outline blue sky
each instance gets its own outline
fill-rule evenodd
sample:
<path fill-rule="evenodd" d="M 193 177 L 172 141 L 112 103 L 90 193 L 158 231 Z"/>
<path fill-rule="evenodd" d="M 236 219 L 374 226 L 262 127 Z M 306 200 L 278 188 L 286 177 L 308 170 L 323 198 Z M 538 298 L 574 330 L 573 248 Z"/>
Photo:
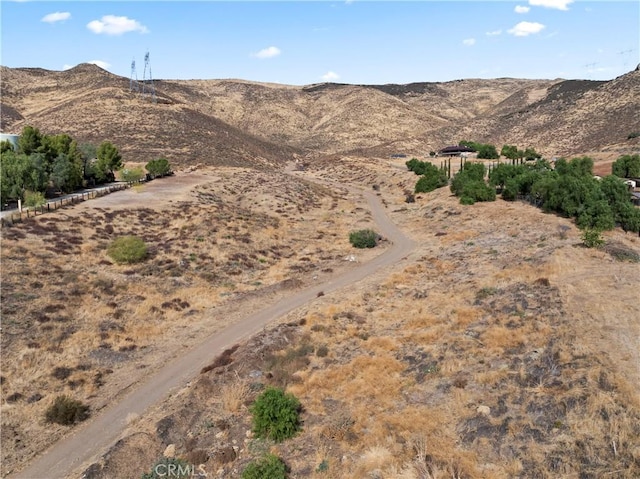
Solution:
<path fill-rule="evenodd" d="M 329 81 L 356 84 L 371 84 L 450 81 L 455 79 L 508 77 L 537 79 L 548 78 L 608 80 L 634 69 L 640 61 L 640 1 L 616 1 L 545 0 L 493 1 L 277 1 L 110 1 L 0 1 L 1 24 L 1 65 L 12 67 L 38 67 L 58 71 L 83 62 L 93 62 L 118 75 L 131 77 L 131 61 L 135 60 L 138 80 L 144 78 L 144 53 L 149 52 L 150 66 L 154 79 L 221 79 L 230 78 L 300 85 Z"/>

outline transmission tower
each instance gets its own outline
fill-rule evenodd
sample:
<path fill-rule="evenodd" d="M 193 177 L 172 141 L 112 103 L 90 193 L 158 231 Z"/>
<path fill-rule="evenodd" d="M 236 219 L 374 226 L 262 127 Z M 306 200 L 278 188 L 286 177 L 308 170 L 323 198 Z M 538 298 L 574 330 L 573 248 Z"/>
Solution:
<path fill-rule="evenodd" d="M 144 65 L 143 81 L 142 88 L 142 95 L 149 94 L 154 102 L 156 101 L 156 97 L 155 90 L 153 83 L 150 62 L 150 55 L 148 51 L 147 51 L 144 57 L 145 64 Z M 148 70 L 148 76 L 146 75 Z"/>
<path fill-rule="evenodd" d="M 131 65 L 130 86 L 130 92 L 136 91 L 137 93 L 139 90 L 139 84 L 137 76 L 136 68 L 135 63 L 135 59 L 133 59 Z"/>

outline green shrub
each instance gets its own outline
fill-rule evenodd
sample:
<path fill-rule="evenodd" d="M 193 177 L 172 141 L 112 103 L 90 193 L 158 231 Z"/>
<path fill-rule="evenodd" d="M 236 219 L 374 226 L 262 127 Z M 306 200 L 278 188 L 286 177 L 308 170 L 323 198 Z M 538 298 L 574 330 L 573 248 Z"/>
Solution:
<path fill-rule="evenodd" d="M 443 170 L 438 168 L 433 165 L 428 165 L 431 167 L 425 169 L 425 172 L 417 182 L 415 186 L 415 193 L 424 193 L 433 191 L 436 189 L 447 185 L 448 183 L 447 173 Z"/>
<path fill-rule="evenodd" d="M 147 247 L 143 240 L 135 236 L 124 236 L 116 239 L 108 246 L 107 253 L 116 263 L 123 264 L 130 264 L 143 261 L 146 257 L 148 252 Z"/>
<path fill-rule="evenodd" d="M 460 204 L 465 205 L 471 205 L 475 204 L 475 202 L 474 198 L 467 196 L 462 196 L 460 199 Z"/>
<path fill-rule="evenodd" d="M 35 191 L 25 191 L 24 196 L 24 206 L 29 207 L 37 207 L 45 204 L 46 200 L 44 194 L 38 191 L 34 192 Z"/>
<path fill-rule="evenodd" d="M 253 416 L 253 430 L 258 438 L 266 438 L 271 439 L 277 442 L 281 442 L 296 435 L 301 430 L 299 415 L 301 407 L 300 403 L 296 397 L 291 394 L 286 394 L 281 388 L 268 387 L 263 393 L 258 396 L 250 409 Z"/>
<path fill-rule="evenodd" d="M 583 231 L 582 237 L 583 243 L 586 247 L 591 248 L 598 248 L 604 245 L 605 242 L 603 238 L 600 230 L 588 228 Z"/>
<path fill-rule="evenodd" d="M 169 458 L 163 457 L 155 463 L 150 472 L 142 475 L 140 479 L 159 479 L 163 478 L 170 479 L 184 479 L 192 477 L 194 472 L 194 467 L 182 459 L 174 458 Z"/>
<path fill-rule="evenodd" d="M 632 132 L 628 134 L 627 139 L 633 139 L 639 137 L 640 137 L 640 132 Z"/>
<path fill-rule="evenodd" d="M 352 246 L 359 248 L 374 248 L 377 244 L 378 238 L 378 234 L 374 231 L 370 229 L 366 229 L 362 230 L 354 231 L 349 234 L 349 240 Z"/>
<path fill-rule="evenodd" d="M 123 168 L 120 172 L 121 180 L 129 182 L 134 182 L 138 181 L 143 178 L 145 174 L 142 168 Z"/>
<path fill-rule="evenodd" d="M 171 174 L 171 166 L 169 162 L 166 158 L 158 158 L 148 162 L 145 167 L 149 174 L 153 176 L 165 176 Z"/>
<path fill-rule="evenodd" d="M 48 423 L 55 423 L 63 425 L 71 425 L 83 421 L 89 417 L 89 406 L 79 401 L 63 395 L 56 397 L 53 404 L 45 411 L 45 418 Z"/>
<path fill-rule="evenodd" d="M 286 466 L 280 458 L 272 454 L 268 454 L 261 458 L 248 464 L 241 475 L 242 479 L 287 479 Z"/>

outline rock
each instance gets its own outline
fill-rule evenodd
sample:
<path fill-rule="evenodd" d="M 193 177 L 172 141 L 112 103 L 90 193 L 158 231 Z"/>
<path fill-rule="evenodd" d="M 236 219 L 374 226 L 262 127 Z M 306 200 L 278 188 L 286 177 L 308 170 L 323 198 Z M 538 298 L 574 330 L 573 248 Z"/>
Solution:
<path fill-rule="evenodd" d="M 176 448 L 175 444 L 171 444 L 167 446 L 163 454 L 164 457 L 169 458 L 175 458 Z"/>
<path fill-rule="evenodd" d="M 480 414 L 487 416 L 489 416 L 491 411 L 489 407 L 484 405 L 481 405 L 477 407 L 476 411 Z"/>

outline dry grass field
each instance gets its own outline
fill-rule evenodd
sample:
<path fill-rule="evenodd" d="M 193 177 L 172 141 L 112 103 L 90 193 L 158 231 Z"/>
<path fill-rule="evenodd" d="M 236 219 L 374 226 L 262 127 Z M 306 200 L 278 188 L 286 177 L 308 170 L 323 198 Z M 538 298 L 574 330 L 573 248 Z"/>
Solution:
<path fill-rule="evenodd" d="M 290 478 L 366 479 L 640 478 L 640 267 L 629 259 L 640 254 L 640 237 L 618 231 L 605 232 L 606 247 L 587 250 L 574 223 L 520 202 L 497 202 L 462 207 L 446 188 L 405 201 L 417 181 L 404 162 L 463 140 L 533 147 L 547 158 L 589 155 L 596 160 L 595 173 L 606 175 L 619 155 L 640 153 L 640 68 L 610 81 L 493 79 L 395 85 L 278 85 L 232 80 L 156 81 L 157 103 L 129 91 L 129 80 L 84 63 L 67 71 L 2 67 L 0 128 L 17 133 L 28 124 L 49 135 L 67 133 L 80 143 L 114 142 L 129 167 L 165 155 L 179 174 L 1 228 L 1 476 L 20 471 L 45 449 L 79 428 L 46 424 L 45 411 L 61 393 L 82 400 L 95 416 L 120 400 L 201 340 L 311 285 L 319 287 L 392 248 L 387 240 L 372 250 L 354 250 L 347 239 L 349 231 L 376 226 L 361 191 L 376 192 L 389 217 L 417 246 L 401 261 L 343 289 L 331 288 L 218 356 L 197 377 L 144 414 L 127 417 L 127 429 L 98 462 L 78 465 L 72 478 L 140 478 L 165 453 L 204 467 L 209 477 L 239 478 L 247 464 L 270 450 L 286 461 Z M 257 395 L 270 384 L 294 393 L 303 405 L 301 434 L 279 445 L 253 437 L 249 407 Z M 142 263 L 120 265 L 105 254 L 112 241 L 128 234 L 144 239 L 150 253 Z"/>
<path fill-rule="evenodd" d="M 371 224 L 365 212 L 346 190 L 336 191 L 278 173 L 258 172 L 247 169 L 220 169 L 183 173 L 2 228 L 2 458 L 3 476 L 65 433 L 69 428 L 44 424 L 44 411 L 56 395 L 67 394 L 87 402 L 94 411 L 100 410 L 147 373 L 162 364 L 202 332 L 221 328 L 266 299 L 280 296 L 352 265 L 343 258 L 351 253 L 347 232 L 353 223 Z M 149 245 L 149 258 L 139 265 L 116 265 L 106 254 L 107 247 L 117 236 L 137 235 Z"/>
<path fill-rule="evenodd" d="M 217 242 L 198 248 L 199 226 L 209 215 L 181 215 L 146 240 L 160 245 L 175 237 L 171 258 L 176 261 L 194 250 L 218 254 L 226 231 L 232 232 L 235 249 L 251 224 L 273 229 L 272 235 L 248 235 L 267 252 L 276 245 L 287 245 L 297 256 L 259 254 L 269 261 L 263 270 L 246 266 L 238 276 L 223 269 L 224 258 L 214 257 L 222 283 L 202 283 L 205 258 L 200 273 L 192 262 L 167 292 L 148 270 L 169 253 L 161 253 L 132 273 L 109 264 L 95 270 L 93 282 L 80 282 L 82 305 L 102 312 L 98 321 L 69 306 L 69 292 L 62 301 L 47 302 L 43 294 L 32 300 L 41 306 L 66 304 L 41 322 L 25 304 L 33 289 L 12 290 L 10 301 L 20 301 L 37 345 L 22 344 L 13 352 L 11 364 L 39 357 L 38 380 L 25 385 L 14 377 L 4 381 L 26 397 L 5 408 L 3 435 L 28 414 L 40 414 L 39 403 L 27 403 L 28 395 L 49 388 L 79 392 L 87 398 L 108 388 L 113 374 L 104 373 L 99 358 L 131 355 L 118 364 L 148 364 L 159 344 L 154 338 L 205 323 L 198 318 L 225 292 L 251 291 L 252 280 L 274 285 L 288 276 L 294 266 L 310 262 L 321 268 L 333 268 L 350 249 L 344 238 L 355 220 L 368 221 L 352 199 L 317 185 L 339 180 L 368 188 L 377 185 L 389 215 L 418 245 L 404 265 L 380 271 L 349 288 L 321 297 L 212 361 L 199 377 L 143 416 L 132 418 L 121 440 L 98 462 L 85 469 L 85 478 L 140 477 L 165 453 L 202 465 L 210 477 L 237 478 L 249 461 L 270 450 L 285 460 L 291 478 L 634 478 L 640 476 L 640 347 L 639 267 L 637 263 L 622 260 L 617 251 L 640 252 L 640 238 L 617 231 L 605 233 L 609 248 L 598 250 L 583 248 L 578 230 L 569 220 L 545 213 L 527 204 L 502 202 L 461 206 L 446 188 L 418 197 L 416 203 L 405 204 L 403 191 L 415 183 L 413 174 L 386 160 L 346 158 L 292 173 L 294 180 L 278 175 L 252 193 L 253 203 L 273 205 L 274 190 L 290 200 L 298 215 L 334 223 L 321 226 L 280 216 L 224 209 L 232 201 L 242 206 L 243 194 L 237 189 L 248 177 L 234 174 L 234 186 L 227 186 L 228 177 L 196 187 L 199 202 L 216 205 Z M 252 437 L 249 404 L 266 385 L 282 386 L 302 401 L 303 430 L 297 437 L 280 444 Z M 39 266 L 37 276 L 50 269 L 68 275 L 63 265 L 58 271 L 44 253 L 36 257 L 33 249 L 12 244 L 3 249 L 3 261 L 20 256 Z M 96 257 L 104 246 L 98 238 L 84 240 L 78 251 Z M 65 382 L 50 377 L 55 366 L 74 369 Z M 113 282 L 110 294 L 94 283 L 109 271 Z M 123 232 L 135 227 L 125 214 L 116 221 Z M 172 305 L 151 311 L 160 294 Z M 115 296 L 115 306 L 100 303 L 103 295 Z M 84 326 L 60 339 L 82 317 Z M 80 361 L 72 352 L 83 350 L 92 359 Z M 98 388 L 94 378 L 101 372 L 106 384 Z M 35 241 L 26 225 L 16 230 Z M 75 265 L 84 264 L 81 257 L 70 257 Z M 242 309 L 242 295 L 236 295 L 235 304 Z M 128 277 L 142 278 L 134 288 Z M 320 230 L 330 241 L 316 240 Z M 52 335 L 39 332 L 50 324 Z M 19 463 L 18 446 L 11 461 Z M 293 193 L 304 184 L 305 195 Z M 71 381 L 85 381 L 71 390 Z"/>

